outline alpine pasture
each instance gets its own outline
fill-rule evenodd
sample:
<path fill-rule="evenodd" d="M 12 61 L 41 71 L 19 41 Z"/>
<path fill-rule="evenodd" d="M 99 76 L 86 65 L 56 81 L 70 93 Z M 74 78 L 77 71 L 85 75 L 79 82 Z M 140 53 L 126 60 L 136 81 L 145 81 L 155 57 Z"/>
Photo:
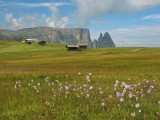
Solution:
<path fill-rule="evenodd" d="M 156 120 L 160 119 L 160 48 L 142 48 L 138 47 L 130 48 L 110 48 L 88 49 L 84 51 L 75 51 L 67 52 L 64 44 L 48 43 L 44 46 L 40 46 L 35 43 L 29 45 L 24 43 L 7 41 L 0 41 L 0 120 L 55 120 L 122 120 Z"/>

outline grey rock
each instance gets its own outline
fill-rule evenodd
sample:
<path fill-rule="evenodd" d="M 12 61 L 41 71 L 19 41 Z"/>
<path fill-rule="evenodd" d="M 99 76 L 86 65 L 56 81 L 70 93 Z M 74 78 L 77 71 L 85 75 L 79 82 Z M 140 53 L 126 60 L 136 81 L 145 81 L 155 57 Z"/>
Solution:
<path fill-rule="evenodd" d="M 97 48 L 98 44 L 97 40 L 95 39 L 92 43 L 92 48 Z"/>
<path fill-rule="evenodd" d="M 104 34 L 104 37 L 102 33 L 101 32 L 99 38 L 98 38 L 98 41 L 97 40 L 94 40 L 93 44 L 92 44 L 92 47 L 97 47 L 97 48 L 108 48 L 108 47 L 115 47 L 115 45 L 111 37 L 110 36 L 109 33 L 107 32 Z M 97 41 L 97 42 L 96 41 Z"/>

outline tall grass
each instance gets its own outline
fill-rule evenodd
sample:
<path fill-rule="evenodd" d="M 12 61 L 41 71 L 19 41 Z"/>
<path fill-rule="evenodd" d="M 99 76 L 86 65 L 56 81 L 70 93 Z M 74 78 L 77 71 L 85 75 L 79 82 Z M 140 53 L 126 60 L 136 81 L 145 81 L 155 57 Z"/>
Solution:
<path fill-rule="evenodd" d="M 36 44 L 28 45 L 23 43 L 2 41 L 4 42 L 0 42 L 0 110 L 0 119 L 4 120 L 9 119 L 17 120 L 18 119 L 50 119 L 65 120 L 63 119 L 74 120 L 78 120 L 82 119 L 85 120 L 89 119 L 93 120 L 116 119 L 137 119 L 142 120 L 151 119 L 155 120 L 160 118 L 160 97 L 159 93 L 160 89 L 159 87 L 160 83 L 159 79 L 160 77 L 160 48 L 117 48 L 95 49 L 89 49 L 85 51 L 77 52 L 67 52 L 65 46 L 60 44 L 47 44 L 47 46 L 39 46 Z"/>

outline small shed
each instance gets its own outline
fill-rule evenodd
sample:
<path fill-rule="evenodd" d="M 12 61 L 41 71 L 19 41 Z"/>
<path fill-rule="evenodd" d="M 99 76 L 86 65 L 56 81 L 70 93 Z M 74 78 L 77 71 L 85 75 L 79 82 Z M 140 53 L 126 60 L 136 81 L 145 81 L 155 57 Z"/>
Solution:
<path fill-rule="evenodd" d="M 85 44 L 79 44 L 79 50 L 86 50 L 87 49 L 87 45 Z"/>
<path fill-rule="evenodd" d="M 78 51 L 79 49 L 79 45 L 66 45 L 67 51 Z"/>
<path fill-rule="evenodd" d="M 24 39 L 20 42 L 24 42 L 28 44 L 32 44 L 32 42 L 36 42 L 38 40 L 35 38 L 33 39 Z"/>
<path fill-rule="evenodd" d="M 44 45 L 42 46 L 46 45 L 46 41 L 40 41 L 39 40 L 38 45 Z"/>
<path fill-rule="evenodd" d="M 87 49 L 87 45 L 83 44 L 76 44 L 74 45 L 66 45 L 67 49 L 67 51 L 77 51 L 86 50 Z"/>

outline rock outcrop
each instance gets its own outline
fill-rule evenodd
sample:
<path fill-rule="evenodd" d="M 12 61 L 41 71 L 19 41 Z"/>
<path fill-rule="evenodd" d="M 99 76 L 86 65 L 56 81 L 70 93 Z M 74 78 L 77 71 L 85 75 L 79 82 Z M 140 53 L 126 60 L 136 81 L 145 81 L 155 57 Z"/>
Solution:
<path fill-rule="evenodd" d="M 115 47 L 115 45 L 113 41 L 108 32 L 107 31 L 104 35 L 104 37 L 102 33 L 101 32 L 99 37 L 97 42 L 97 40 L 95 40 L 93 41 L 92 46 L 94 48 L 102 48 Z"/>

